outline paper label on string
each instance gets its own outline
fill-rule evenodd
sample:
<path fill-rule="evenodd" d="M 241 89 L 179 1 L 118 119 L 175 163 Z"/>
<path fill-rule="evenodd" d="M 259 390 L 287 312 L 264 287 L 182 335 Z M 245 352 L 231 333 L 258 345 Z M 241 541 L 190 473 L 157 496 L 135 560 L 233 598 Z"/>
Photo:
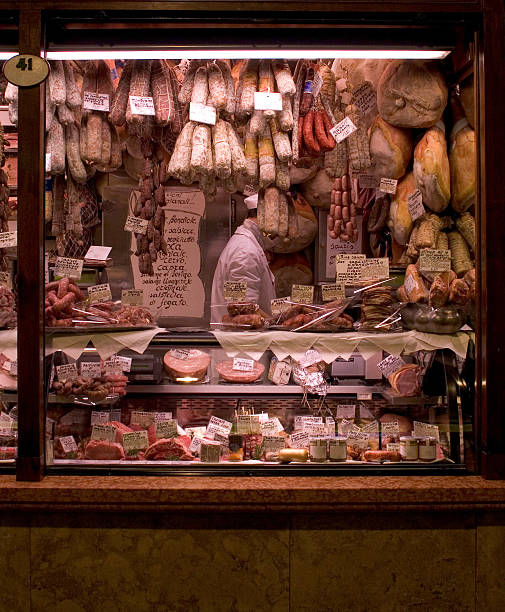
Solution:
<path fill-rule="evenodd" d="M 140 115 L 153 116 L 155 115 L 154 101 L 152 96 L 129 96 L 130 109 L 132 114 Z"/>
<path fill-rule="evenodd" d="M 286 302 L 291 298 L 287 297 L 285 298 L 278 298 L 271 300 L 271 309 L 273 316 L 277 316 L 285 312 L 292 307 L 292 304 Z"/>
<path fill-rule="evenodd" d="M 125 231 L 141 234 L 146 234 L 149 221 L 145 219 L 142 219 L 128 214 L 124 228 Z"/>
<path fill-rule="evenodd" d="M 186 360 L 189 358 L 190 354 L 190 349 L 178 348 L 176 349 L 170 349 L 169 353 L 171 357 L 182 360 Z"/>
<path fill-rule="evenodd" d="M 110 98 L 108 94 L 103 94 L 86 91 L 84 91 L 82 107 L 84 109 L 99 111 L 109 112 Z"/>
<path fill-rule="evenodd" d="M 350 283 L 360 281 L 361 277 L 361 271 L 363 263 L 366 259 L 366 254 L 351 254 L 337 254 L 335 259 L 336 263 L 336 282 Z"/>
<path fill-rule="evenodd" d="M 377 176 L 370 174 L 359 174 L 358 178 L 359 188 L 377 189 L 379 186 L 379 179 Z"/>
<path fill-rule="evenodd" d="M 337 405 L 337 410 L 336 415 L 337 419 L 354 419 L 356 415 L 356 404 L 349 405 Z"/>
<path fill-rule="evenodd" d="M 399 428 L 399 424 L 398 420 L 393 422 L 381 423 L 381 432 L 383 437 L 398 437 L 400 432 Z"/>
<path fill-rule="evenodd" d="M 15 247 L 17 246 L 17 231 L 10 231 L 8 232 L 0 232 L 0 248 L 4 248 Z"/>
<path fill-rule="evenodd" d="M 404 366 L 405 366 L 405 361 L 399 356 L 390 355 L 377 364 L 382 373 L 385 378 L 389 378 L 392 374 Z"/>
<path fill-rule="evenodd" d="M 78 377 L 78 373 L 76 363 L 71 363 L 73 364 L 68 364 L 56 366 L 56 370 L 58 381 L 67 381 L 74 380 Z"/>
<path fill-rule="evenodd" d="M 349 117 L 345 117 L 345 118 L 329 130 L 332 136 L 333 136 L 337 143 L 340 143 L 357 130 L 357 128 Z"/>
<path fill-rule="evenodd" d="M 428 436 L 436 438 L 437 442 L 440 442 L 439 426 L 421 422 L 413 421 L 413 436 L 426 437 Z"/>
<path fill-rule="evenodd" d="M 320 92 L 323 84 L 323 81 L 320 73 L 318 72 L 317 72 L 313 80 L 312 87 L 312 93 L 314 97 L 314 99 L 316 99 Z"/>
<path fill-rule="evenodd" d="M 238 358 L 233 358 L 233 363 L 232 370 L 242 371 L 246 372 L 253 371 L 254 367 L 254 360 L 250 359 Z"/>
<path fill-rule="evenodd" d="M 273 371 L 271 379 L 272 382 L 277 385 L 285 385 L 289 383 L 290 377 L 292 370 L 291 364 L 284 361 L 278 361 L 275 365 Z"/>
<path fill-rule="evenodd" d="M 115 440 L 116 434 L 116 428 L 112 426 L 105 425 L 98 423 L 94 424 L 92 428 L 91 439 L 96 440 L 100 440 L 112 442 Z"/>
<path fill-rule="evenodd" d="M 103 246 L 91 246 L 86 253 L 84 258 L 86 259 L 100 261 L 106 261 L 113 247 Z"/>
<path fill-rule="evenodd" d="M 225 281 L 223 287 L 224 297 L 225 301 L 246 301 L 247 282 L 243 281 Z"/>
<path fill-rule="evenodd" d="M 100 284 L 101 285 L 90 286 L 87 291 L 88 291 L 88 297 L 91 303 L 100 303 L 105 302 L 112 301 L 112 295 L 110 287 L 110 283 Z"/>
<path fill-rule="evenodd" d="M 79 259 L 70 258 L 64 257 L 57 257 L 54 270 L 54 275 L 58 277 L 66 277 L 74 279 L 80 279 L 82 274 L 83 264 L 83 260 Z"/>
<path fill-rule="evenodd" d="M 140 306 L 144 305 L 143 304 L 144 298 L 144 294 L 143 290 L 129 289 L 125 290 L 122 290 L 121 299 L 122 305 Z"/>
<path fill-rule="evenodd" d="M 69 436 L 60 437 L 59 440 L 61 446 L 65 454 L 74 453 L 78 451 L 78 447 L 74 437 L 71 435 Z"/>
<path fill-rule="evenodd" d="M 137 455 L 139 451 L 143 450 L 148 448 L 149 444 L 147 431 L 143 430 L 144 431 L 140 431 L 123 433 L 122 438 L 122 444 L 126 455 L 131 456 Z"/>
<path fill-rule="evenodd" d="M 398 181 L 397 179 L 388 178 L 386 177 L 381 177 L 379 185 L 379 190 L 384 193 L 387 193 L 393 195 L 396 193 Z"/>
<path fill-rule="evenodd" d="M 420 253 L 419 262 L 420 272 L 449 272 L 451 269 L 451 250 L 431 249 L 421 249 Z"/>
<path fill-rule="evenodd" d="M 360 281 L 376 281 L 389 278 L 389 259 L 387 256 L 382 258 L 369 258 L 363 261 L 360 273 Z"/>
<path fill-rule="evenodd" d="M 196 103 L 190 102 L 190 112 L 189 117 L 190 121 L 194 121 L 199 123 L 203 123 L 209 125 L 215 125 L 216 121 L 216 108 L 212 106 L 205 105 L 200 103 Z"/>
<path fill-rule="evenodd" d="M 372 83 L 368 81 L 365 81 L 353 91 L 353 103 L 356 105 L 363 115 L 369 114 L 377 115 L 377 95 L 374 87 Z"/>
<path fill-rule="evenodd" d="M 291 291 L 291 301 L 293 302 L 307 304 L 312 304 L 314 299 L 314 285 L 305 285 L 293 284 Z"/>
<path fill-rule="evenodd" d="M 91 414 L 91 425 L 102 424 L 110 421 L 110 413 L 106 411 L 92 411 Z"/>
<path fill-rule="evenodd" d="M 415 191 L 409 194 L 407 198 L 408 202 L 408 207 L 409 213 L 413 222 L 425 214 L 425 210 L 423 204 L 421 191 L 417 188 Z"/>
<path fill-rule="evenodd" d="M 81 376 L 87 378 L 97 378 L 101 377 L 102 370 L 100 362 L 80 362 L 80 368 Z"/>
<path fill-rule="evenodd" d="M 280 93 L 270 92 L 254 92 L 254 110 L 267 110 L 282 111 L 282 97 Z"/>
<path fill-rule="evenodd" d="M 324 284 L 321 286 L 322 298 L 322 302 L 327 302 L 345 298 L 345 283 L 335 283 L 333 284 Z"/>
<path fill-rule="evenodd" d="M 290 448 L 309 448 L 310 438 L 309 433 L 301 431 L 302 432 L 295 432 L 289 436 Z"/>
<path fill-rule="evenodd" d="M 173 420 L 167 420 L 159 421 L 155 422 L 155 434 L 157 439 L 169 438 L 177 436 L 177 421 L 172 419 Z"/>

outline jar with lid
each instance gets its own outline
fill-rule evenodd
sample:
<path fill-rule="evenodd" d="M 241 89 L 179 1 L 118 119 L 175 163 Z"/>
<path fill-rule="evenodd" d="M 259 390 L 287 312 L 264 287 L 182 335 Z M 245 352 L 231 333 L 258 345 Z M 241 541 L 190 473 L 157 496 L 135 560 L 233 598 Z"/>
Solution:
<path fill-rule="evenodd" d="M 436 460 L 436 437 L 426 436 L 424 437 L 418 437 L 418 450 L 419 460 L 422 461 L 428 462 Z"/>
<path fill-rule="evenodd" d="M 242 435 L 236 434 L 230 434 L 229 437 L 229 461 L 238 462 L 243 461 L 244 455 L 244 450 L 243 439 Z"/>
<path fill-rule="evenodd" d="M 329 457 L 330 461 L 337 462 L 345 462 L 347 459 L 347 446 L 345 437 L 339 436 L 340 437 L 331 438 L 329 441 Z"/>
<path fill-rule="evenodd" d="M 404 461 L 418 461 L 418 439 L 413 436 L 400 436 L 400 453 Z"/>
<path fill-rule="evenodd" d="M 309 444 L 309 451 L 310 461 L 317 462 L 322 462 L 326 461 L 327 457 L 327 440 L 320 438 L 311 438 Z"/>

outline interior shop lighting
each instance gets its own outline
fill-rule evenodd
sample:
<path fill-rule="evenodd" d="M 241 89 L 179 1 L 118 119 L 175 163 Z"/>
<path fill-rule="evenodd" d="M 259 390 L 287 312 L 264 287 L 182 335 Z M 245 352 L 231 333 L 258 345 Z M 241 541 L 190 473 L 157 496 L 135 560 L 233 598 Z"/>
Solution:
<path fill-rule="evenodd" d="M 17 55 L 17 52 L 6 52 L 0 51 L 0 61 L 7 60 L 16 55 Z"/>
<path fill-rule="evenodd" d="M 137 59 L 214 59 L 218 57 L 222 59 L 297 59 L 301 57 L 308 59 L 340 58 L 345 59 L 417 59 L 422 60 L 443 59 L 449 54 L 449 50 L 421 49 L 372 49 L 368 50 L 315 49 L 299 49 L 295 50 L 282 48 L 274 49 L 267 48 L 261 49 L 199 49 L 178 47 L 173 49 L 134 50 L 117 48 L 104 50 L 49 50 L 46 55 L 46 59 L 59 60 Z"/>

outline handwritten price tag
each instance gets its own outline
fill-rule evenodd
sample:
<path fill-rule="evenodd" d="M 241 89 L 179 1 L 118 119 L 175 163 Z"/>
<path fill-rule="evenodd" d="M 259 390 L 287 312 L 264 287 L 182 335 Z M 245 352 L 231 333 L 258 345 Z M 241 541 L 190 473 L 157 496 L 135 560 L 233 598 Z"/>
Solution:
<path fill-rule="evenodd" d="M 322 301 L 327 302 L 339 299 L 345 298 L 345 287 L 344 283 L 337 283 L 333 284 L 323 284 L 321 288 L 322 292 Z"/>
<path fill-rule="evenodd" d="M 84 92 L 82 108 L 92 110 L 109 112 L 110 98 L 108 94 L 102 94 L 86 91 Z"/>
<path fill-rule="evenodd" d="M 348 283 L 358 281 L 361 279 L 361 271 L 363 263 L 366 259 L 366 254 L 337 254 L 335 259 L 336 263 L 336 281 L 339 282 Z"/>
<path fill-rule="evenodd" d="M 144 219 L 128 215 L 124 228 L 125 232 L 126 231 L 142 234 L 146 234 L 149 221 Z"/>
<path fill-rule="evenodd" d="M 451 250 L 427 249 L 422 249 L 420 253 L 419 263 L 420 271 L 423 272 L 448 272 L 451 268 Z"/>
<path fill-rule="evenodd" d="M 95 285 L 88 288 L 88 296 L 91 303 L 98 303 L 110 301 L 112 300 L 112 296 L 110 286 L 107 282 L 106 284 Z"/>
<path fill-rule="evenodd" d="M 155 116 L 154 102 L 152 96 L 130 96 L 129 98 L 131 113 L 134 114 L 140 115 Z"/>
<path fill-rule="evenodd" d="M 246 299 L 247 286 L 247 282 L 243 281 L 236 282 L 234 281 L 224 281 L 224 297 L 225 301 L 242 301 Z"/>
<path fill-rule="evenodd" d="M 237 358 L 233 358 L 233 364 L 232 369 L 234 370 L 247 372 L 249 371 L 253 371 L 254 367 L 254 360 L 249 359 Z"/>
<path fill-rule="evenodd" d="M 78 448 L 75 440 L 73 436 L 65 436 L 59 438 L 59 441 L 63 450 L 65 454 L 76 452 L 77 452 Z"/>
<path fill-rule="evenodd" d="M 404 359 L 398 356 L 390 355 L 387 357 L 378 364 L 378 366 L 386 379 L 395 372 L 405 365 Z"/>
<path fill-rule="evenodd" d="M 398 179 L 386 178 L 384 177 L 380 179 L 379 190 L 384 193 L 392 194 L 396 194 Z"/>
<path fill-rule="evenodd" d="M 359 174 L 358 179 L 359 187 L 366 188 L 375 189 L 379 187 L 379 179 L 377 176 L 370 174 Z"/>
<path fill-rule="evenodd" d="M 56 366 L 57 377 L 59 381 L 67 381 L 74 380 L 78 377 L 78 373 L 77 368 L 75 363 L 71 364 Z"/>
<path fill-rule="evenodd" d="M 314 299 L 314 286 L 310 285 L 305 285 L 293 284 L 291 291 L 291 301 L 294 302 L 306 304 L 312 304 Z"/>
<path fill-rule="evenodd" d="M 101 366 L 100 362 L 81 362 L 80 366 L 81 376 L 88 378 L 99 378 L 101 375 Z"/>
<path fill-rule="evenodd" d="M 0 232 L 0 248 L 17 247 L 17 231 L 12 231 L 10 232 Z"/>
<path fill-rule="evenodd" d="M 129 289 L 125 290 L 122 290 L 121 301 L 123 305 L 139 306 L 143 305 L 144 295 L 143 290 Z"/>
<path fill-rule="evenodd" d="M 424 215 L 425 211 L 422 200 L 421 190 L 417 189 L 408 195 L 408 208 L 412 221 L 416 221 L 416 220 Z"/>
<path fill-rule="evenodd" d="M 340 143 L 357 130 L 357 128 L 349 117 L 345 117 L 345 118 L 329 130 L 330 132 L 335 139 L 337 143 Z"/>
<path fill-rule="evenodd" d="M 55 265 L 54 272 L 55 276 L 62 277 L 67 277 L 75 279 L 80 279 L 82 274 L 83 260 L 63 257 L 57 257 Z"/>

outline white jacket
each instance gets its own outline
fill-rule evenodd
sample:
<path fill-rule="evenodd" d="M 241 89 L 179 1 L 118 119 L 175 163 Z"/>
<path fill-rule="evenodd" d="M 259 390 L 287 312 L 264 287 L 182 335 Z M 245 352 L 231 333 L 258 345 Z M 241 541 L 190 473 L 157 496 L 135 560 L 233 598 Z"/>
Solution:
<path fill-rule="evenodd" d="M 262 237 L 256 223 L 247 218 L 230 239 L 220 256 L 214 274 L 211 297 L 211 322 L 221 322 L 222 318 L 227 312 L 226 303 L 224 299 L 224 281 L 243 281 L 247 282 L 246 300 L 257 303 L 266 313 L 271 313 L 271 300 L 275 298 L 274 277 L 270 270 L 265 254 L 261 245 Z"/>

